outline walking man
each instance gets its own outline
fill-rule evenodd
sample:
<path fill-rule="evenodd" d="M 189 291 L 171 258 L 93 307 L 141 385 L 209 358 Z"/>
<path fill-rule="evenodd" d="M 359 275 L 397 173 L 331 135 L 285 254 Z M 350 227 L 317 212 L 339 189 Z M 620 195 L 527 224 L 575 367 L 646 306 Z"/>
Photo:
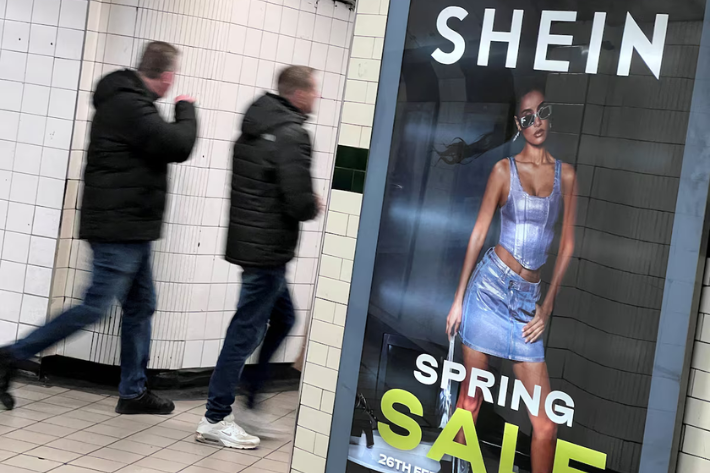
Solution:
<path fill-rule="evenodd" d="M 253 103 L 244 116 L 241 135 L 234 147 L 230 220 L 226 248 L 226 260 L 243 268 L 242 285 L 237 310 L 228 328 L 224 344 L 210 382 L 207 412 L 197 428 L 196 439 L 238 449 L 253 449 L 260 444 L 259 438 L 248 434 L 235 422 L 231 407 L 235 400 L 235 392 L 246 360 L 263 341 L 259 359 L 258 378 L 250 388 L 249 404 L 253 406 L 255 396 L 261 387 L 271 358 L 291 329 L 295 321 L 294 311 L 285 277 L 286 265 L 294 257 L 299 235 L 300 223 L 315 218 L 319 212 L 319 202 L 313 190 L 310 171 L 311 159 L 311 145 L 309 136 L 303 126 L 318 97 L 313 68 L 301 66 L 291 66 L 282 71 L 278 80 L 278 95 L 266 94 Z"/>
<path fill-rule="evenodd" d="M 13 345 L 0 349 L 0 399 L 9 410 L 15 405 L 7 390 L 17 361 L 25 360 L 101 319 L 115 298 L 122 304 L 123 312 L 121 331 L 121 377 L 116 412 L 122 414 L 170 414 L 175 406 L 170 400 L 162 399 L 146 389 L 146 372 L 150 349 L 152 316 L 156 308 L 156 299 L 151 270 L 151 242 L 160 237 L 166 198 L 168 164 L 187 161 L 195 142 L 197 129 L 194 99 L 185 95 L 176 99 L 174 123 L 166 123 L 158 113 L 155 101 L 164 96 L 174 82 L 179 52 L 174 46 L 163 42 L 152 42 L 147 45 L 137 71 L 123 70 L 108 74 L 98 84 L 92 100 L 96 110 L 91 130 L 85 173 L 80 225 L 80 238 L 88 240 L 93 252 L 92 282 L 86 293 L 82 304 L 68 310 Z"/>

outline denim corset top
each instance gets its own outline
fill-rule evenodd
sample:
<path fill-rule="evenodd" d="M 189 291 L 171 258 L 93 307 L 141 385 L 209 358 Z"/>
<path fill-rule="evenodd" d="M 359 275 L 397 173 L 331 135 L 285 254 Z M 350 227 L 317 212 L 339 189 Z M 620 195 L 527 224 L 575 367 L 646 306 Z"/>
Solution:
<path fill-rule="evenodd" d="M 501 208 L 501 231 L 499 244 L 511 254 L 524 268 L 534 271 L 542 267 L 547 259 L 547 254 L 554 237 L 554 228 L 563 202 L 561 188 L 561 162 L 556 159 L 554 183 L 552 193 L 546 197 L 531 196 L 523 188 L 517 170 L 515 159 L 510 157 L 510 178 L 509 193 L 507 201 Z"/>

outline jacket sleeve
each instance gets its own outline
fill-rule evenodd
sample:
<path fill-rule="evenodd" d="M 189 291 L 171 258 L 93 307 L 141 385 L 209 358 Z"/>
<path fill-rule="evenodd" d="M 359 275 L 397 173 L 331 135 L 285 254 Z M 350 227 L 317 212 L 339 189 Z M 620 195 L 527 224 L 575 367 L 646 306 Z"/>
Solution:
<path fill-rule="evenodd" d="M 275 165 L 277 182 L 285 202 L 286 212 L 289 216 L 299 221 L 306 221 L 314 219 L 318 214 L 318 206 L 313 188 L 310 170 L 311 162 L 311 147 L 310 138 L 307 132 L 299 126 L 287 126 L 278 131 L 275 136 L 276 140 L 276 148 Z"/>
<path fill-rule="evenodd" d="M 141 131 L 142 141 L 139 145 L 147 159 L 168 163 L 180 163 L 185 161 L 189 158 L 196 140 L 197 132 L 197 124 L 195 108 L 191 102 L 181 101 L 175 105 L 175 121 L 171 123 L 163 120 L 154 104 L 150 103 L 142 104 L 136 115 L 136 128 Z"/>

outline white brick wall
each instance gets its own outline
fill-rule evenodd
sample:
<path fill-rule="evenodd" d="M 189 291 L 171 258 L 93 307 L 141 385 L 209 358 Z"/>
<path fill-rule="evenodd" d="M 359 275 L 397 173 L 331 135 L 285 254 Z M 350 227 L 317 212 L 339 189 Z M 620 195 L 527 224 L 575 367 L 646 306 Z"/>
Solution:
<path fill-rule="evenodd" d="M 699 315 L 691 364 L 691 370 L 685 410 L 678 466 L 676 472 L 681 473 L 705 473 L 710 471 L 710 264 L 706 264 L 706 270 L 703 283 L 703 292 L 701 298 Z"/>
<path fill-rule="evenodd" d="M 158 293 L 158 310 L 154 318 L 150 368 L 167 369 L 214 367 L 227 326 L 236 307 L 240 285 L 240 269 L 225 262 L 222 257 L 228 219 L 231 149 L 247 105 L 265 91 L 274 91 L 277 73 L 287 64 L 306 64 L 318 69 L 321 94 L 312 120 L 306 124 L 314 140 L 313 168 L 316 191 L 324 196 L 330 187 L 337 126 L 345 82 L 346 58 L 354 25 L 354 12 L 330 0 L 190 0 L 165 2 L 156 0 L 90 0 L 89 13 L 65 203 L 52 298 L 53 314 L 79 302 L 90 279 L 90 249 L 76 238 L 81 191 L 81 175 L 92 112 L 91 95 L 96 82 L 106 73 L 120 68 L 135 66 L 146 41 L 161 40 L 173 43 L 181 50 L 179 74 L 171 93 L 158 106 L 169 117 L 175 95 L 186 93 L 196 96 L 200 123 L 198 141 L 190 161 L 171 168 L 168 205 L 163 238 L 154 245 L 153 271 Z M 323 237 L 324 218 L 303 225 L 297 259 L 287 268 L 298 322 L 275 358 L 276 362 L 291 362 L 299 355 L 305 336 L 315 288 L 318 259 Z M 119 310 L 116 306 L 106 320 L 55 347 L 58 354 L 109 364 L 119 362 Z"/>
<path fill-rule="evenodd" d="M 330 426 L 352 273 L 362 196 L 358 194 L 333 190 L 330 197 L 323 248 L 319 264 L 319 272 L 313 316 L 310 329 L 293 457 L 292 472 L 309 473 L 320 473 L 324 471 L 330 433 Z M 354 34 L 351 47 L 338 139 L 338 144 L 352 147 L 369 148 L 389 4 L 389 0 L 358 0 Z"/>

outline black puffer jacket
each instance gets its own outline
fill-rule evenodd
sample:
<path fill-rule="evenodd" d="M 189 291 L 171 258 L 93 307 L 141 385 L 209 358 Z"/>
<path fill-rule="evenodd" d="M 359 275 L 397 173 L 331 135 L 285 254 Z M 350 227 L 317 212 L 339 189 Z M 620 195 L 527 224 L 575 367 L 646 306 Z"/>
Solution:
<path fill-rule="evenodd" d="M 92 241 L 109 242 L 153 241 L 160 237 L 166 199 L 168 163 L 183 162 L 188 159 L 196 139 L 197 126 L 194 106 L 184 100 L 175 105 L 175 123 L 167 123 L 160 116 L 154 103 L 159 97 L 147 88 L 135 71 L 123 70 L 109 74 L 100 81 L 93 96 L 93 101 L 96 111 L 92 125 L 84 179 L 85 185 L 81 207 L 80 238 Z"/>
<path fill-rule="evenodd" d="M 310 174 L 311 156 L 310 136 L 303 127 L 306 117 L 285 99 L 268 93 L 255 102 L 246 112 L 242 125 L 242 134 L 234 145 L 230 219 L 226 248 L 226 260 L 244 267 L 277 267 L 285 264 L 293 258 L 298 241 L 300 222 L 315 218 L 318 212 Z"/>

